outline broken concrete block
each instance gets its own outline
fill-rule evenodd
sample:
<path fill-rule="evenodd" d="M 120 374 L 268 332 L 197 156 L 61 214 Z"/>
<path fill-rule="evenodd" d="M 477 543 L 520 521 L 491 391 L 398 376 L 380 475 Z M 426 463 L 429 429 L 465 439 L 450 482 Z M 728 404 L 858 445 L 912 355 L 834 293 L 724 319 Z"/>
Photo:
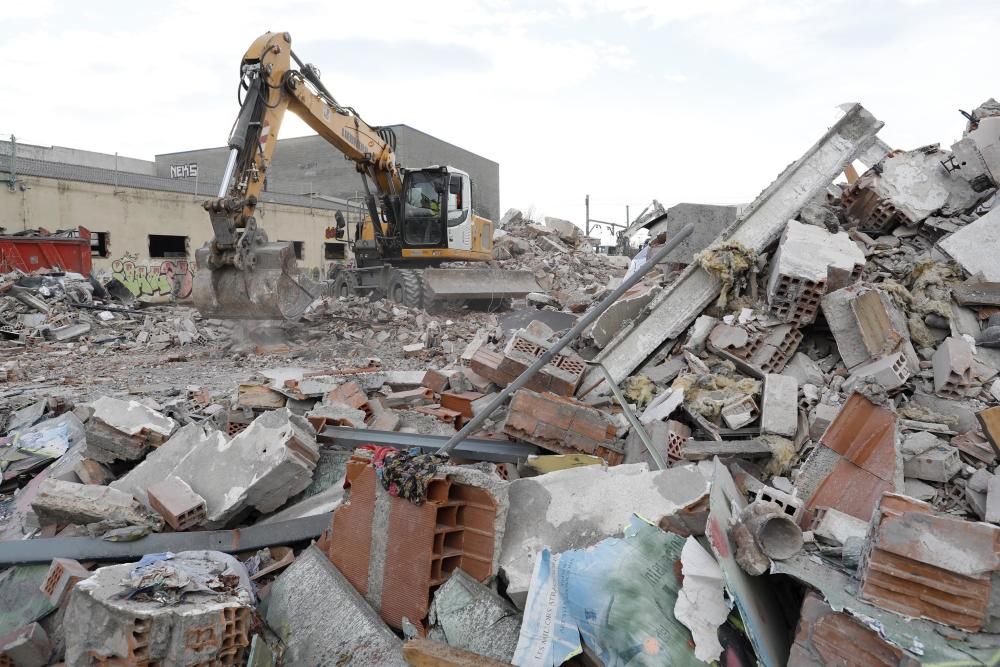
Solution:
<path fill-rule="evenodd" d="M 544 219 L 545 226 L 555 233 L 561 240 L 574 244 L 583 237 L 583 230 L 571 222 L 563 219 L 546 216 Z"/>
<path fill-rule="evenodd" d="M 39 623 L 34 622 L 0 637 L 0 664 L 4 667 L 41 667 L 51 664 L 50 659 L 52 651 L 52 644 L 49 639 L 48 635 Z"/>
<path fill-rule="evenodd" d="M 436 394 L 440 394 L 448 389 L 449 378 L 446 374 L 440 371 L 432 369 L 428 369 L 423 377 L 422 385 L 430 389 Z"/>
<path fill-rule="evenodd" d="M 328 393 L 323 400 L 323 404 L 335 404 L 340 403 L 349 406 L 350 408 L 363 411 L 366 419 L 373 415 L 373 410 L 370 405 L 366 392 L 355 382 L 346 382 Z"/>
<path fill-rule="evenodd" d="M 814 440 L 819 440 L 822 436 L 826 429 L 835 418 L 839 412 L 841 406 L 832 405 L 820 403 L 815 406 L 810 416 L 809 425 L 810 426 L 809 437 Z"/>
<path fill-rule="evenodd" d="M 284 660 L 286 664 L 307 665 L 353 664 L 374 667 L 384 665 L 401 667 L 406 664 L 400 656 L 401 642 L 341 572 L 331 564 L 316 545 L 306 549 L 272 585 L 267 607 L 266 621 L 277 633 L 285 647 Z"/>
<path fill-rule="evenodd" d="M 89 577 L 91 573 L 76 560 L 65 558 L 54 558 L 50 565 L 45 582 L 40 588 L 54 607 L 62 607 L 68 600 L 71 592 L 76 583 Z"/>
<path fill-rule="evenodd" d="M 737 218 L 738 206 L 713 205 L 690 203 L 679 203 L 666 210 L 666 218 L 648 227 L 651 239 L 665 231 L 668 238 L 685 226 L 691 224 L 693 232 L 669 253 L 665 259 L 664 263 L 688 265 L 692 264 L 696 255 L 710 246 Z"/>
<path fill-rule="evenodd" d="M 124 401 L 104 396 L 92 403 L 94 413 L 86 424 L 87 450 L 88 456 L 103 463 L 111 463 L 117 460 L 135 461 L 141 458 L 149 448 L 166 440 L 177 427 L 177 422 L 136 401 Z"/>
<path fill-rule="evenodd" d="M 145 526 L 158 530 L 162 525 L 162 520 L 147 510 L 129 493 L 108 487 L 80 484 L 52 479 L 48 479 L 43 482 L 31 503 L 32 508 L 42 523 L 70 524 L 70 523 L 82 525 L 104 521 L 123 521 L 132 526 Z"/>
<path fill-rule="evenodd" d="M 64 621 L 66 636 L 66 662 L 71 665 L 91 664 L 95 661 L 126 664 L 241 664 L 250 641 L 250 628 L 254 595 L 245 567 L 232 556 L 215 551 L 187 551 L 143 562 L 108 566 L 96 570 L 91 577 L 78 583 L 72 592 Z M 156 581 L 161 594 L 173 597 L 171 604 L 164 605 L 148 592 L 130 595 L 137 588 Z M 191 579 L 198 580 L 212 592 L 202 589 L 187 593 L 180 591 Z"/>
<path fill-rule="evenodd" d="M 714 329 L 720 322 L 717 318 L 707 315 L 700 315 L 694 322 L 689 332 L 689 337 L 684 349 L 696 354 L 701 354 L 704 350 L 709 336 Z"/>
<path fill-rule="evenodd" d="M 551 343 L 530 334 L 523 329 L 512 333 L 495 371 L 490 364 L 484 365 L 482 370 L 473 362 L 472 370 L 502 386 L 506 386 L 520 375 L 551 347 Z M 572 396 L 576 389 L 586 367 L 582 358 L 570 351 L 564 351 L 556 356 L 533 376 L 524 387 L 537 392 L 548 391 L 564 396 Z"/>
<path fill-rule="evenodd" d="M 861 579 L 860 598 L 878 607 L 914 618 L 925 618 L 970 632 L 978 632 L 988 618 L 994 574 L 1000 567 L 995 546 L 1000 538 L 1000 527 L 936 514 L 929 505 L 901 495 L 887 493 L 882 498 L 871 524 L 859 571 Z"/>
<path fill-rule="evenodd" d="M 73 469 L 79 479 L 85 484 L 102 485 L 106 485 L 115 478 L 113 474 L 107 466 L 95 460 L 83 458 L 75 465 Z"/>
<path fill-rule="evenodd" d="M 753 399 L 751 395 L 743 395 L 729 402 L 722 407 L 721 411 L 721 415 L 727 426 L 731 429 L 739 429 L 747 425 L 756 420 L 759 415 L 758 407 Z M 683 398 L 683 392 L 676 392 L 681 394 L 681 398 Z"/>
<path fill-rule="evenodd" d="M 182 428 L 168 441 L 149 454 L 143 462 L 110 486 L 133 494 L 147 505 L 146 488 L 171 474 L 183 480 L 206 501 L 209 527 L 221 527 L 234 519 L 245 509 L 251 507 L 263 513 L 275 511 L 291 497 L 305 489 L 309 484 L 318 459 L 318 448 L 312 427 L 304 418 L 294 415 L 286 408 L 263 413 L 244 430 L 230 440 L 218 431 L 208 431 L 194 423 Z"/>
<path fill-rule="evenodd" d="M 832 271 L 842 271 L 852 278 L 851 283 L 859 278 L 866 261 L 865 256 L 849 236 L 843 232 L 832 234 L 821 228 L 790 220 L 784 230 L 775 256 L 771 263 L 771 271 L 767 287 L 768 301 L 772 312 L 781 320 L 802 325 L 813 322 L 820 307 L 820 301 L 827 290 L 828 277 Z"/>
<path fill-rule="evenodd" d="M 817 539 L 834 546 L 843 546 L 851 539 L 864 539 L 868 529 L 868 523 L 850 515 L 844 513 L 834 508 L 816 508 L 811 529 Z"/>
<path fill-rule="evenodd" d="M 683 389 L 667 389 L 656 395 L 639 416 L 639 420 L 643 425 L 648 426 L 654 423 L 668 418 L 683 404 L 684 393 Z"/>
<path fill-rule="evenodd" d="M 359 429 L 366 428 L 367 413 L 363 410 L 357 409 L 346 404 L 338 402 L 325 402 L 316 406 L 306 414 L 307 419 L 315 426 L 317 424 L 343 426 Z"/>
<path fill-rule="evenodd" d="M 967 481 L 967 487 L 972 490 L 981 493 L 986 493 L 989 486 L 990 481 L 994 476 L 986 468 L 978 468 Z"/>
<path fill-rule="evenodd" d="M 984 520 L 991 523 L 1000 524 L 1000 476 L 994 474 L 989 481 L 986 493 L 986 503 L 984 515 Z"/>
<path fill-rule="evenodd" d="M 904 385 L 910 375 L 905 356 L 899 352 L 895 352 L 874 361 L 857 366 L 844 384 L 844 391 L 853 391 L 861 388 L 865 383 L 874 382 L 888 390 L 896 389 Z"/>
<path fill-rule="evenodd" d="M 419 388 L 410 390 L 393 392 L 385 396 L 382 401 L 384 406 L 389 408 L 406 407 L 412 407 L 434 403 L 433 391 L 425 387 Z"/>
<path fill-rule="evenodd" d="M 419 342 L 402 346 L 404 357 L 410 358 L 411 357 L 415 357 L 421 355 L 425 350 L 425 345 Z"/>
<path fill-rule="evenodd" d="M 603 313 L 596 319 L 589 330 L 590 336 L 598 348 L 602 348 L 633 319 L 638 316 L 660 291 L 659 285 L 651 282 L 640 282 L 628 290 Z"/>
<path fill-rule="evenodd" d="M 996 261 L 995 249 L 1000 243 L 1000 209 L 994 208 L 985 214 L 963 227 L 940 242 L 939 247 L 960 265 L 969 275 L 981 274 L 984 280 L 992 282 L 1000 282 L 1000 267 Z"/>
<path fill-rule="evenodd" d="M 761 422 L 761 433 L 778 435 L 789 438 L 794 437 L 798 427 L 798 384 L 795 378 L 784 374 L 768 374 L 765 378 L 762 395 Z"/>
<path fill-rule="evenodd" d="M 935 393 L 944 397 L 964 398 L 968 389 L 975 383 L 973 364 L 973 352 L 969 343 L 962 338 L 953 336 L 948 338 L 940 344 L 935 353 L 933 359 Z"/>
<path fill-rule="evenodd" d="M 569 398 L 565 398 L 549 392 L 541 394 L 522 388 L 514 394 L 508 409 L 508 414 L 503 429 L 507 435 L 539 446 L 554 452 L 566 454 L 582 453 L 600 456 L 613 465 L 620 463 L 623 457 L 623 449 L 617 438 L 617 427 L 612 419 L 601 411 Z"/>
<path fill-rule="evenodd" d="M 825 375 L 817 363 L 807 355 L 797 351 L 791 358 L 782 371 L 782 375 L 790 376 L 796 380 L 800 386 L 807 384 L 818 386 L 824 386 L 826 383 Z"/>
<path fill-rule="evenodd" d="M 780 373 L 802 340 L 803 335 L 799 329 L 791 324 L 787 324 L 750 330 L 740 326 L 721 324 L 715 327 L 709 337 L 708 348 L 722 358 L 730 360 L 742 371 L 755 377 L 761 378 L 768 373 Z"/>
<path fill-rule="evenodd" d="M 710 486 L 706 478 L 692 466 L 683 466 L 652 472 L 643 463 L 602 469 L 595 466 L 579 467 L 513 481 L 509 489 L 510 508 L 500 561 L 503 576 L 507 582 L 507 594 L 520 608 L 524 606 L 536 558 L 545 547 L 555 553 L 592 546 L 607 537 L 620 535 L 630 515 L 635 512 L 654 523 L 704 499 Z M 546 507 L 547 511 L 539 512 L 538 507 Z"/>
<path fill-rule="evenodd" d="M 432 591 L 460 567 L 477 581 L 484 581 L 498 570 L 500 546 L 507 517 L 507 482 L 494 473 L 488 473 L 472 468 L 441 465 L 426 486 L 426 495 L 421 505 L 391 494 L 370 463 L 370 456 L 359 451 L 346 467 L 351 494 L 333 514 L 332 533 L 338 537 L 330 541 L 327 555 L 331 561 L 392 627 L 402 630 L 404 617 L 422 633 L 431 601 Z M 402 452 L 392 456 L 409 456 Z"/>
<path fill-rule="evenodd" d="M 428 621 L 431 625 L 428 635 L 429 639 L 438 639 L 452 647 L 470 651 L 477 655 L 510 664 L 516 648 L 522 622 L 521 615 L 511 604 L 491 589 L 459 569 L 436 591 L 428 616 Z"/>
<path fill-rule="evenodd" d="M 207 512 L 205 500 L 201 496 L 194 492 L 188 484 L 178 477 L 170 475 L 163 480 L 149 486 L 147 490 L 147 498 L 150 506 L 176 531 L 183 531 L 199 525 L 207 519 Z"/>
<path fill-rule="evenodd" d="M 722 458 L 735 457 L 755 459 L 768 458 L 773 454 L 770 446 L 762 440 L 699 440 L 688 439 L 681 446 L 681 456 L 684 460 L 691 461 L 709 460 L 717 456 Z"/>

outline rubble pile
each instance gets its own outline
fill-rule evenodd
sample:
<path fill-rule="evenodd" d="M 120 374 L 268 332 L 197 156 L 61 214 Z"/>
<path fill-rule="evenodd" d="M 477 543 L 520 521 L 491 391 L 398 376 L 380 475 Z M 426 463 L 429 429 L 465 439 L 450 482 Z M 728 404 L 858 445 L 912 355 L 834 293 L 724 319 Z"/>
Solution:
<path fill-rule="evenodd" d="M 991 101 L 971 113 L 963 138 L 951 147 L 893 151 L 876 137 L 882 124 L 860 105 L 846 105 L 841 119 L 740 213 L 708 211 L 728 225 L 714 237 L 687 235 L 681 262 L 671 244 L 677 221 L 700 219 L 697 204 L 669 208 L 645 251 L 655 266 L 597 255 L 574 225 L 550 218 L 540 225 L 511 210 L 501 223 L 496 262 L 533 270 L 545 290 L 502 314 L 460 310 L 437 314 L 366 298 L 318 298 L 300 322 L 254 331 L 196 318 L 206 356 L 178 364 L 220 363 L 213 382 L 95 396 L 61 394 L 5 360 L 3 386 L 19 402 L 0 404 L 0 650 L 0 664 L 430 665 L 685 664 L 839 665 L 994 664 L 1000 637 L 1000 278 L 990 258 L 1000 243 L 994 139 L 1000 106 Z M 122 317 L 121 329 L 139 333 L 143 320 Z"/>

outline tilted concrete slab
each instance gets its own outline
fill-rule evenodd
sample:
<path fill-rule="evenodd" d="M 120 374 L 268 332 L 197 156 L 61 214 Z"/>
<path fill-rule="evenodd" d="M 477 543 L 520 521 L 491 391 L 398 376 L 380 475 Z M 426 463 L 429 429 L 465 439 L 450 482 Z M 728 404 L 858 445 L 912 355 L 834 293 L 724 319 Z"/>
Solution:
<path fill-rule="evenodd" d="M 791 165 L 757 197 L 734 224 L 723 233 L 719 240 L 737 242 L 750 249 L 760 252 L 779 237 L 786 223 L 807 203 L 832 182 L 861 151 L 870 147 L 876 134 L 883 124 L 858 103 L 846 108 L 844 116 L 819 139 L 804 155 Z M 666 341 L 676 339 L 707 306 L 719 296 L 721 281 L 697 265 L 689 265 L 676 281 L 662 291 L 650 304 L 647 315 L 636 320 L 609 343 L 597 358 L 608 370 L 616 383 L 624 380 Z M 600 369 L 592 369 L 584 379 L 578 393 L 585 393 L 603 381 Z"/>
<path fill-rule="evenodd" d="M 586 466 L 557 471 L 535 477 L 515 480 L 509 487 L 510 506 L 500 559 L 501 570 L 508 583 L 507 595 L 523 609 L 537 556 L 547 547 L 554 553 L 591 546 L 608 537 L 620 535 L 633 512 L 654 523 L 699 501 L 709 492 L 709 481 L 693 466 L 680 466 L 660 471 L 650 471 L 645 464 L 626 464 L 605 469 L 595 466 Z"/>
<path fill-rule="evenodd" d="M 452 269 L 426 269 L 423 273 L 425 287 L 433 297 L 445 299 L 460 299 L 519 298 L 525 296 L 529 293 L 542 291 L 532 271 L 495 270 L 485 269 Z"/>

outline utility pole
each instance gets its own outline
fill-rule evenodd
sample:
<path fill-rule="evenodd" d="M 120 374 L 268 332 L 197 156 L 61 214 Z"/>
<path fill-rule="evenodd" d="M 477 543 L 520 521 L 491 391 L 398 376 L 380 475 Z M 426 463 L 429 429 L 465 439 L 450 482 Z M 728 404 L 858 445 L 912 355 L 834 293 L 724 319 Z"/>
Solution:
<path fill-rule="evenodd" d="M 16 138 L 12 133 L 10 138 L 11 148 L 11 160 L 8 181 L 8 187 L 10 192 L 15 192 L 17 180 L 16 169 L 16 159 L 17 155 Z"/>
<path fill-rule="evenodd" d="M 585 234 L 589 239 L 590 233 L 590 216 L 589 209 L 590 211 L 589 202 L 589 193 L 585 197 L 585 208 L 586 212 L 585 229 Z"/>

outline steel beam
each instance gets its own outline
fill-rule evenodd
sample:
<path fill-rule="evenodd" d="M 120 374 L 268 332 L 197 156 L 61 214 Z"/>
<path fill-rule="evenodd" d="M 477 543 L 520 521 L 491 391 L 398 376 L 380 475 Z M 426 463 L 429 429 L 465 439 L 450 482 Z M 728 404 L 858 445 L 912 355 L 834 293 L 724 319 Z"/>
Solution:
<path fill-rule="evenodd" d="M 350 450 L 365 444 L 371 444 L 401 448 L 419 447 L 423 452 L 432 453 L 437 451 L 449 441 L 449 437 L 445 436 L 358 429 L 334 426 L 327 426 L 317 436 L 317 441 L 326 444 L 334 444 Z M 538 447 L 525 443 L 474 438 L 467 438 L 453 451 L 453 456 L 463 459 L 501 463 L 516 463 L 524 460 L 531 455 L 545 453 Z"/>
<path fill-rule="evenodd" d="M 859 104 L 842 105 L 845 114 L 803 156 L 784 170 L 715 242 L 733 241 L 760 253 L 778 239 L 788 220 L 793 218 L 803 206 L 829 185 L 863 150 L 870 148 L 883 124 Z M 721 281 L 695 263 L 685 269 L 677 280 L 660 292 L 643 313 L 617 335 L 595 359 L 606 367 L 616 382 L 621 382 L 666 342 L 679 337 L 702 311 L 719 296 Z M 592 368 L 581 383 L 578 395 L 584 395 L 604 381 L 600 369 Z"/>

